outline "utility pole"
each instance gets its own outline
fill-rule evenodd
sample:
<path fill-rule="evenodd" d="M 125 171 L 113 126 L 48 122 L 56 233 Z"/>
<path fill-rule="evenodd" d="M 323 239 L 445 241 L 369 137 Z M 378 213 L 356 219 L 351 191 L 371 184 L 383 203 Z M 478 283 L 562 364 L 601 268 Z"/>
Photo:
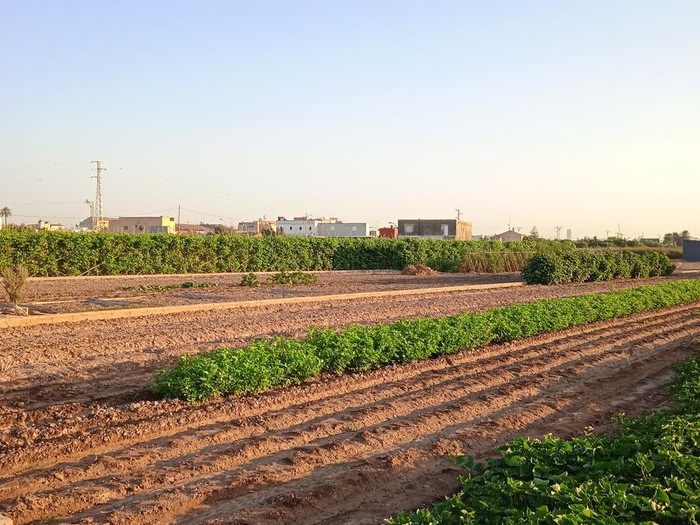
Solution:
<path fill-rule="evenodd" d="M 461 210 L 459 209 L 455 209 L 455 210 L 457 213 L 457 221 L 459 221 L 461 217 Z"/>
<path fill-rule="evenodd" d="M 560 240 L 560 234 L 562 227 L 560 226 L 556 226 L 556 239 L 559 240 Z"/>
<path fill-rule="evenodd" d="M 91 200 L 87 199 L 83 202 L 89 206 L 90 212 L 90 224 L 91 230 L 95 231 L 96 229 L 95 214 L 94 205 L 94 201 L 89 201 Z"/>
<path fill-rule="evenodd" d="M 182 205 L 178 204 L 178 213 L 177 218 L 176 231 L 179 230 L 180 226 L 181 212 L 181 206 Z"/>
<path fill-rule="evenodd" d="M 91 178 L 96 178 L 96 189 L 95 210 L 95 214 L 97 222 L 95 230 L 100 231 L 102 224 L 102 201 L 101 178 L 101 173 L 107 169 L 102 167 L 100 160 L 90 162 L 96 164 L 96 176 Z"/>

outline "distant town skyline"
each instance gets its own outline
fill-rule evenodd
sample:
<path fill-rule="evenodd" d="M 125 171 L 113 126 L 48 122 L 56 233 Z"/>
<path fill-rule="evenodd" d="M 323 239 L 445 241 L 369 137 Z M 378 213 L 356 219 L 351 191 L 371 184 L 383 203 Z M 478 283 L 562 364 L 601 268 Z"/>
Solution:
<path fill-rule="evenodd" d="M 574 238 L 622 233 L 628 238 L 653 237 L 685 229 L 700 236 L 697 199 L 700 194 L 700 38 L 697 33 L 700 3 L 688 0 L 567 3 L 548 1 L 487 3 L 390 1 L 349 3 L 336 1 L 186 2 L 29 1 L 1 3 L 5 28 L 0 36 L 0 206 L 12 209 L 11 223 L 34 223 L 41 219 L 72 226 L 90 215 L 86 200 L 94 199 L 93 159 L 104 162 L 104 216 L 174 215 L 182 205 L 182 222 L 232 224 L 261 217 L 311 215 L 363 221 L 379 228 L 403 218 L 454 218 L 458 207 L 477 235 L 500 233 L 510 224 L 526 234 L 535 226 L 542 237 L 555 238 L 557 226 L 572 230 Z"/>

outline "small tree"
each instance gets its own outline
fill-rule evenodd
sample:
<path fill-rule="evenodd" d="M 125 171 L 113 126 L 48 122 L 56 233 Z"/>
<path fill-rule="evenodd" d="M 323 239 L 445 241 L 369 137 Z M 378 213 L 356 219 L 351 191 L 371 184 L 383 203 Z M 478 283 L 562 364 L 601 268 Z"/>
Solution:
<path fill-rule="evenodd" d="M 17 304 L 24 299 L 26 292 L 26 284 L 29 277 L 29 272 L 24 266 L 16 266 L 3 269 L 1 273 L 3 283 L 3 287 L 8 297 L 10 303 L 12 303 L 16 312 L 23 313 L 21 308 Z"/>
<path fill-rule="evenodd" d="M 6 207 L 3 207 L 0 211 L 0 217 L 2 217 L 2 227 L 3 227 L 7 226 L 7 220 L 11 215 L 12 217 L 12 212 L 10 208 Z"/>
<path fill-rule="evenodd" d="M 530 232 L 529 237 L 531 239 L 532 239 L 536 240 L 540 238 L 537 227 L 535 226 L 534 225 Z"/>

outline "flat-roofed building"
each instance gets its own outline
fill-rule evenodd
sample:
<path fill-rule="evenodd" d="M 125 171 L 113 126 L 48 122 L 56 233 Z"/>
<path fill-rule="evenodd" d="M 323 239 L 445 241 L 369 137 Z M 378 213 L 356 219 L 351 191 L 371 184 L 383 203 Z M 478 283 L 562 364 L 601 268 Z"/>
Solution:
<path fill-rule="evenodd" d="M 472 226 L 471 222 L 454 219 L 399 219 L 398 224 L 398 233 L 399 237 L 440 238 L 444 239 L 469 240 L 472 238 Z"/>
<path fill-rule="evenodd" d="M 174 217 L 160 216 L 156 217 L 121 217 L 109 221 L 108 231 L 112 233 L 152 234 L 161 233 L 176 233 L 176 222 Z"/>

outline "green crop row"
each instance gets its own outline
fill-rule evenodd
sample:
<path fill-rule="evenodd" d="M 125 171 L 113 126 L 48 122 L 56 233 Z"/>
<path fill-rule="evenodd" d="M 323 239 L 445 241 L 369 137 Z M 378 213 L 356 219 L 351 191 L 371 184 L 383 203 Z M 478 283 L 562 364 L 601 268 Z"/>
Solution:
<path fill-rule="evenodd" d="M 229 235 L 210 236 L 109 234 L 54 232 L 23 232 L 0 230 L 0 269 L 21 264 L 36 276 L 238 272 L 309 270 L 347 270 L 402 269 L 411 264 L 424 264 L 438 271 L 455 272 L 464 264 L 466 254 L 477 252 L 554 252 L 575 250 L 573 243 L 552 241 L 506 243 L 487 241 L 457 241 L 434 239 L 400 239 L 296 238 L 276 236 L 258 238 Z"/>
<path fill-rule="evenodd" d="M 215 396 L 249 394 L 280 386 L 296 384 L 323 373 L 341 373 L 368 370 L 395 363 L 406 363 L 494 343 L 505 342 L 652 309 L 700 300 L 700 281 L 686 280 L 596 295 L 545 300 L 496 308 L 484 312 L 468 313 L 447 317 L 400 321 L 385 325 L 370 326 L 354 325 L 340 330 L 311 328 L 307 336 L 300 340 L 281 338 L 257 341 L 242 349 L 223 348 L 207 353 L 184 356 L 174 367 L 160 372 L 156 379 L 154 390 L 161 395 L 180 398 L 193 402 L 201 401 Z"/>
<path fill-rule="evenodd" d="M 607 281 L 617 279 L 641 278 L 671 275 L 675 269 L 675 265 L 670 261 L 667 255 L 655 252 L 637 253 L 625 251 L 621 252 L 578 250 L 564 253 L 540 253 L 533 255 L 523 269 L 522 274 L 527 284 L 542 284 L 546 285 L 579 282 Z"/>
<path fill-rule="evenodd" d="M 431 508 L 401 515 L 388 522 L 393 525 L 477 525 L 515 524 L 574 525 L 656 524 L 660 525 L 695 524 L 700 523 L 700 353 L 693 358 L 677 367 L 677 375 L 673 385 L 674 405 L 670 411 L 652 414 L 638 419 L 621 418 L 618 431 L 614 436 L 587 434 L 568 440 L 548 436 L 543 439 L 518 438 L 496 449 L 498 457 L 485 464 L 476 464 L 470 457 L 459 457 L 455 460 L 469 472 L 460 478 L 462 490 Z"/>

